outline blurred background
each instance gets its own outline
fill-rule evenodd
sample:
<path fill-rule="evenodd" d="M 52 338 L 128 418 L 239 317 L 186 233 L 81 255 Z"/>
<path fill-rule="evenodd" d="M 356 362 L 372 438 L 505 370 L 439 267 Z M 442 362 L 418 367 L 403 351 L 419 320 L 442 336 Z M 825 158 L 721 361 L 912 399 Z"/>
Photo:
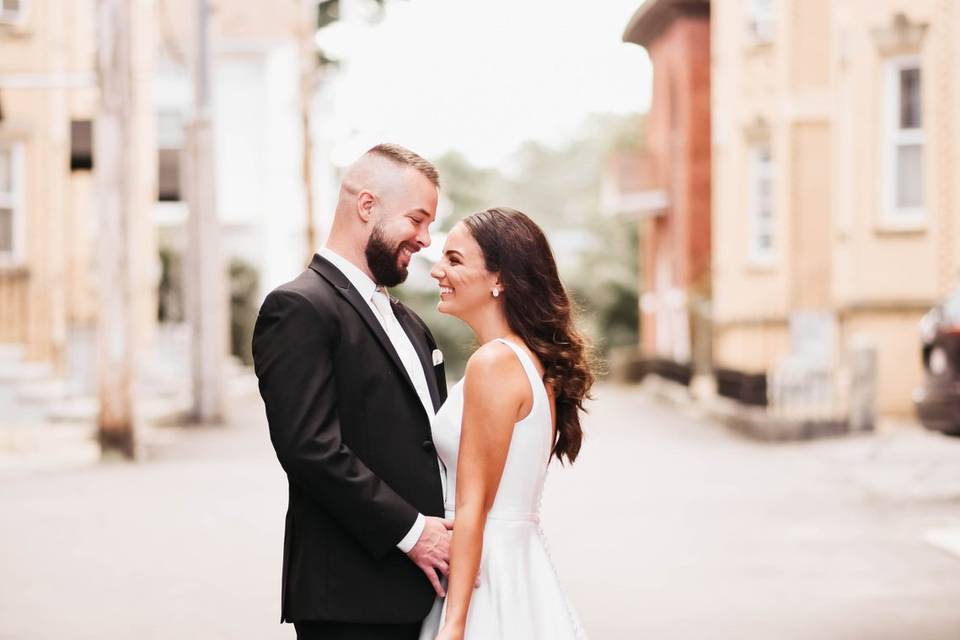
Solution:
<path fill-rule="evenodd" d="M 399 142 L 434 162 L 441 174 L 441 202 L 431 246 L 416 256 L 407 282 L 392 292 L 421 313 L 440 343 L 453 382 L 475 345 L 467 327 L 436 312 L 438 289 L 428 273 L 451 226 L 473 211 L 499 205 L 521 209 L 546 229 L 583 328 L 594 343 L 601 380 L 588 418 L 583 461 L 555 472 L 544 507 L 555 560 L 588 631 L 599 638 L 960 638 L 960 437 L 960 335 L 960 3 L 956 0 L 485 0 L 0 0 L 0 512 L 5 517 L 0 539 L 0 637 L 293 637 L 276 623 L 285 481 L 270 447 L 249 353 L 253 324 L 265 293 L 299 273 L 326 239 L 342 169 L 377 142 Z"/>

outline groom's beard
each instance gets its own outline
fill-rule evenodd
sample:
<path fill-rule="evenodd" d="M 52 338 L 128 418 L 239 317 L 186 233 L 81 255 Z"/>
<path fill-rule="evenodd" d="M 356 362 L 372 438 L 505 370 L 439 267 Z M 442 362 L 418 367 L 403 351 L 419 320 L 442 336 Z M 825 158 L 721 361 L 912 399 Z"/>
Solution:
<path fill-rule="evenodd" d="M 381 228 L 378 224 L 372 231 L 365 249 L 365 256 L 370 270 L 378 284 L 387 287 L 393 287 L 404 281 L 408 274 L 407 268 L 399 266 L 399 254 L 402 246 L 391 247 L 384 235 Z"/>

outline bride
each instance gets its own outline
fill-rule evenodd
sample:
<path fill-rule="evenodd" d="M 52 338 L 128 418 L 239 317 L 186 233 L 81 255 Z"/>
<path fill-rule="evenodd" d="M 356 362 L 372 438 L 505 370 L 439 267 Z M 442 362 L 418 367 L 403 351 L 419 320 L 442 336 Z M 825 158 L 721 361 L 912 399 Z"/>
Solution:
<path fill-rule="evenodd" d="M 440 285 L 439 311 L 460 318 L 472 328 L 480 346 L 469 359 L 464 378 L 456 384 L 433 422 L 433 438 L 446 471 L 446 517 L 455 518 L 450 559 L 449 585 L 445 600 L 438 599 L 424 624 L 421 639 L 442 640 L 540 639 L 561 640 L 585 637 L 575 615 L 566 600 L 548 555 L 539 520 L 539 507 L 548 464 L 552 458 L 574 462 L 583 440 L 579 417 L 593 381 L 584 340 L 573 326 L 570 301 L 558 276 L 552 251 L 541 229 L 521 211 L 497 207 L 471 215 L 456 225 L 448 236 L 441 259 L 430 272 Z"/>

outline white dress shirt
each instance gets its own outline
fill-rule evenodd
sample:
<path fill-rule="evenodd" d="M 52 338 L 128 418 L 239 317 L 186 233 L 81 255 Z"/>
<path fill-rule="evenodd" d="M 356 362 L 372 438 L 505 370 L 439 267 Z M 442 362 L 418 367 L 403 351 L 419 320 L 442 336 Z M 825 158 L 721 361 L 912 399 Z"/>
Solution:
<path fill-rule="evenodd" d="M 430 420 L 435 416 L 423 368 L 415 349 L 390 308 L 388 295 L 361 269 L 329 248 L 324 246 L 318 253 L 333 264 L 346 277 L 367 303 L 383 327 L 410 378 Z M 416 521 L 406 535 L 397 543 L 397 547 L 405 553 L 409 552 L 419 539 L 425 526 L 425 516 L 418 514 Z"/>

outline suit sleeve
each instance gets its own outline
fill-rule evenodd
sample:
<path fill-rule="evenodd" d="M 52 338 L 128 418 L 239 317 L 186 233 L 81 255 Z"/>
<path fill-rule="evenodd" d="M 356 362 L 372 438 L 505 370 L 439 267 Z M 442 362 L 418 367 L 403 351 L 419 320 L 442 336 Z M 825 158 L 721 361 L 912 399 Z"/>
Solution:
<path fill-rule="evenodd" d="M 337 323 L 328 315 L 320 312 L 305 296 L 292 291 L 276 290 L 267 297 L 258 315 L 253 338 L 253 356 L 261 394 L 265 404 L 271 440 L 279 461 L 292 483 L 321 505 L 373 556 L 379 558 L 396 549 L 396 544 L 417 520 L 418 512 L 369 469 L 343 442 L 336 406 L 336 382 L 333 369 L 333 349 L 339 337 Z"/>

